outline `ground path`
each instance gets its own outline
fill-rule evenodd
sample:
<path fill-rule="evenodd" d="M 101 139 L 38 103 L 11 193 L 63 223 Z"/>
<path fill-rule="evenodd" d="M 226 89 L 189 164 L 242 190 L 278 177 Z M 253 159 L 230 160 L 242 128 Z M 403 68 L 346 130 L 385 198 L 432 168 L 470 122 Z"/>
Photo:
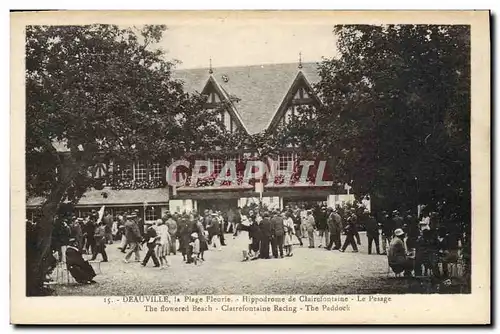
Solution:
<path fill-rule="evenodd" d="M 281 259 L 259 260 L 241 263 L 245 241 L 240 238 L 234 239 L 230 234 L 226 234 L 227 244 L 221 251 L 211 250 L 205 253 L 206 262 L 197 266 L 183 263 L 181 254 L 169 256 L 170 268 L 163 270 L 154 267 L 151 259 L 146 268 L 136 262 L 126 263 L 122 261 L 124 255 L 117 250 L 118 244 L 108 245 L 107 251 L 110 262 L 101 264 L 102 273 L 94 279 L 99 283 L 91 285 L 79 285 L 75 284 L 56 286 L 56 294 L 61 295 L 102 296 L 124 295 L 187 294 L 351 294 L 402 293 L 407 292 L 408 285 L 402 280 L 387 276 L 387 257 L 382 255 L 367 255 L 367 240 L 365 234 L 361 233 L 360 253 L 352 253 L 350 246 L 344 254 L 338 251 L 328 251 L 322 248 L 308 249 L 306 239 L 304 247 L 294 246 L 293 257 Z M 318 236 L 315 244 L 320 245 Z M 143 249 L 141 256 L 146 255 Z"/>

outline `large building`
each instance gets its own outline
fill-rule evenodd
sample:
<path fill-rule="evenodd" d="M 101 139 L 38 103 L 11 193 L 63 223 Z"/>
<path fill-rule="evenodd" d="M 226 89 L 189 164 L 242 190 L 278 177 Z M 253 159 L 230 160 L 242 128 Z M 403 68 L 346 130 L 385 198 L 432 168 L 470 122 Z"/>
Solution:
<path fill-rule="evenodd" d="M 240 207 L 253 202 L 281 208 L 288 204 L 312 202 L 334 205 L 353 200 L 353 196 L 344 187 L 320 186 L 311 183 L 303 183 L 281 184 L 273 182 L 261 182 L 246 184 L 241 182 L 217 187 L 213 185 L 213 178 L 178 187 L 170 187 L 166 181 L 166 173 L 168 166 L 161 162 L 147 161 L 115 161 L 96 164 L 94 171 L 95 175 L 102 176 L 109 173 L 112 177 L 108 178 L 102 189 L 95 189 L 88 191 L 76 206 L 80 215 L 86 214 L 89 210 L 98 209 L 103 205 L 114 213 L 137 208 L 146 221 L 151 221 L 160 217 L 167 211 L 176 212 L 196 210 L 200 211 L 210 207 L 224 210 L 229 207 Z M 229 132 L 243 131 L 251 135 L 274 129 L 286 124 L 297 113 L 300 106 L 318 106 L 321 102 L 313 88 L 313 84 L 318 81 L 317 65 L 313 63 L 286 63 L 234 67 L 176 70 L 173 77 L 183 82 L 186 92 L 198 92 L 207 96 L 207 108 L 220 102 L 226 102 L 228 106 L 220 115 L 220 119 Z M 213 167 L 213 174 L 218 175 L 227 160 L 242 161 L 257 156 L 252 150 L 239 149 L 239 150 L 220 152 L 208 152 L 199 159 L 209 159 Z M 274 159 L 279 172 L 287 170 L 289 162 L 300 160 L 300 153 L 292 146 L 286 146 Z M 43 203 L 43 198 L 32 198 L 27 201 L 28 212 L 32 212 Z M 189 175 L 176 175 L 177 179 Z"/>

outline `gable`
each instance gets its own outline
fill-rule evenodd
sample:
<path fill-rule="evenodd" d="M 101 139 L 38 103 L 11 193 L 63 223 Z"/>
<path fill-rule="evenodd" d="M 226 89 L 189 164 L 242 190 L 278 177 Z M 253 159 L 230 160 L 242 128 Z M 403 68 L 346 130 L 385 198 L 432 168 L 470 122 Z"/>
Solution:
<path fill-rule="evenodd" d="M 287 92 L 296 79 L 298 71 L 298 63 L 287 63 L 283 64 L 268 64 L 232 67 L 214 68 L 212 76 L 220 88 L 231 101 L 235 111 L 249 134 L 259 133 L 267 129 L 281 105 Z M 172 73 L 174 79 L 181 81 L 186 92 L 200 92 L 205 88 L 209 74 L 209 68 L 199 68 L 195 69 L 175 70 Z M 308 83 L 314 83 L 320 80 L 316 63 L 303 63 L 301 72 Z"/>
<path fill-rule="evenodd" d="M 222 122 L 228 131 L 232 133 L 240 129 L 243 129 L 248 132 L 245 126 L 241 120 L 236 110 L 233 105 L 230 97 L 220 86 L 214 78 L 211 75 L 204 87 L 201 94 L 206 95 L 207 97 L 206 108 L 216 108 L 218 103 L 225 102 L 229 102 L 231 107 L 227 108 L 218 115 L 218 119 Z"/>
<path fill-rule="evenodd" d="M 293 116 L 298 114 L 297 109 L 301 106 L 317 106 L 321 103 L 320 101 L 314 92 L 311 85 L 301 71 L 299 72 L 282 101 L 279 107 L 270 122 L 267 128 L 271 130 L 280 124 L 286 124 L 291 118 Z"/>

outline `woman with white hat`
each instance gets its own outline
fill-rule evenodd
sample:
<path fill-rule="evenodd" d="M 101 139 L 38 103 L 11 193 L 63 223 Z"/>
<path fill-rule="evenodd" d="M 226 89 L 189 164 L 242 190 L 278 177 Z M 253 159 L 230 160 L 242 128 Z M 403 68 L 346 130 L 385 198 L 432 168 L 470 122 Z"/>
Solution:
<path fill-rule="evenodd" d="M 399 274 L 404 271 L 404 276 L 411 276 L 411 272 L 413 269 L 414 264 L 412 259 L 409 259 L 406 254 L 406 250 L 404 244 L 405 233 L 400 227 L 394 231 L 394 237 L 391 242 L 389 247 L 388 258 L 388 262 L 390 267 L 395 274 Z"/>

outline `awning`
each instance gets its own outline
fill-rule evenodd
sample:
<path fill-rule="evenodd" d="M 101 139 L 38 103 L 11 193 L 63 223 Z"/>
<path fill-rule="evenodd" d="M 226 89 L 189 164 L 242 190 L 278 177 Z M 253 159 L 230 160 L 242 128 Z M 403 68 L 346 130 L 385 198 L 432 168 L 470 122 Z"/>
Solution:
<path fill-rule="evenodd" d="M 102 190 L 92 190 L 85 193 L 75 207 L 96 206 L 106 205 L 111 206 L 120 206 L 151 205 L 168 204 L 169 196 L 168 188 L 146 189 L 132 189 L 114 190 L 106 188 Z M 46 198 L 40 197 L 27 199 L 27 208 L 33 208 L 41 206 L 44 202 Z"/>

